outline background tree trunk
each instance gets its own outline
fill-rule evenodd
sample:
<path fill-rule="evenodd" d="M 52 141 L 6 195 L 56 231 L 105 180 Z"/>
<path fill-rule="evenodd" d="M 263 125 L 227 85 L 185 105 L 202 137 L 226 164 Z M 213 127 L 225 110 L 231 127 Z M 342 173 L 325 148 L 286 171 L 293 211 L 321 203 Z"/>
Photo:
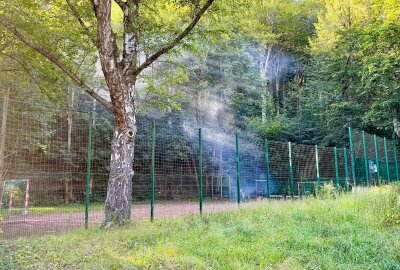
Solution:
<path fill-rule="evenodd" d="M 67 86 L 68 88 L 69 103 L 68 105 L 69 109 L 67 117 L 68 128 L 67 145 L 67 152 L 70 163 L 71 161 L 70 167 L 72 164 L 72 136 L 73 118 L 73 114 L 75 95 L 75 90 L 72 88 Z M 72 174 L 68 177 L 69 178 L 64 180 L 64 202 L 67 203 L 72 199 L 73 195 L 73 179 Z"/>
<path fill-rule="evenodd" d="M 398 114 L 396 109 L 393 109 L 392 111 L 393 123 L 394 131 L 398 139 L 400 139 L 400 122 L 398 118 Z"/>
<path fill-rule="evenodd" d="M 2 108 L 4 113 L 4 115 L 2 115 L 1 123 L 1 127 L 0 142 L 0 195 L 2 194 L 3 182 L 4 181 L 6 177 L 5 162 L 4 158 L 5 152 L 7 128 L 7 121 L 8 107 L 10 92 L 10 88 L 8 88 L 7 91 L 6 98 L 7 102 L 6 104 L 7 108 Z M 0 204 L 2 203 L 0 199 Z M 5 120 L 4 122 L 2 121 Z"/>
<path fill-rule="evenodd" d="M 267 49 L 264 51 L 263 55 L 260 56 L 260 78 L 265 82 L 264 88 L 261 94 L 262 100 L 261 112 L 262 114 L 262 123 L 266 123 L 267 117 L 267 98 L 269 94 L 269 80 L 270 80 L 269 76 L 270 56 L 271 58 L 272 45 L 269 45 Z M 262 58 L 266 59 L 263 62 L 261 59 L 264 59 Z"/>

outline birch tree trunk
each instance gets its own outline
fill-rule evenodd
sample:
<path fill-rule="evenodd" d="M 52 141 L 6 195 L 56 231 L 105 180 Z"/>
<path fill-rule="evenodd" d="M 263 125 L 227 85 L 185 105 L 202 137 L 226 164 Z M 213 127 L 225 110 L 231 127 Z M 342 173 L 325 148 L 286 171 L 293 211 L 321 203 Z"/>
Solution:
<path fill-rule="evenodd" d="M 123 83 L 117 86 L 117 90 L 112 91 L 111 99 L 113 103 L 115 120 L 114 134 L 111 146 L 111 151 L 110 172 L 108 184 L 107 195 L 105 203 L 105 215 L 103 227 L 107 228 L 114 224 L 121 225 L 130 220 L 131 215 L 132 193 L 132 180 L 134 173 L 133 169 L 134 155 L 134 143 L 137 129 L 136 124 L 136 110 L 134 100 L 134 88 Z"/>
<path fill-rule="evenodd" d="M 134 87 L 136 80 L 136 76 L 125 76 L 121 70 L 118 63 L 118 48 L 116 38 L 111 26 L 111 1 L 93 1 L 94 8 L 98 22 L 97 38 L 99 46 L 99 56 L 103 72 L 110 94 L 112 106 L 112 110 L 115 120 L 114 133 L 111 148 L 110 173 L 109 177 L 106 201 L 105 202 L 105 215 L 103 227 L 107 228 L 114 224 L 121 225 L 130 220 L 132 199 L 132 186 L 134 151 L 134 143 L 136 132 L 136 110 L 134 100 Z M 131 49 L 130 44 L 135 43 L 132 39 L 131 35 L 127 35 L 125 47 L 130 53 L 134 53 Z M 129 11 L 124 13 L 129 15 Z"/>
<path fill-rule="evenodd" d="M 106 228 L 113 224 L 120 225 L 130 220 L 132 199 L 132 179 L 134 174 L 133 170 L 134 152 L 134 143 L 136 132 L 135 114 L 133 106 L 127 104 L 124 109 L 133 111 L 125 118 L 127 119 L 126 126 L 117 125 L 114 129 L 114 134 L 111 149 L 112 150 L 110 168 L 110 172 L 108 184 L 107 195 L 105 203 L 105 217 L 103 226 Z"/>

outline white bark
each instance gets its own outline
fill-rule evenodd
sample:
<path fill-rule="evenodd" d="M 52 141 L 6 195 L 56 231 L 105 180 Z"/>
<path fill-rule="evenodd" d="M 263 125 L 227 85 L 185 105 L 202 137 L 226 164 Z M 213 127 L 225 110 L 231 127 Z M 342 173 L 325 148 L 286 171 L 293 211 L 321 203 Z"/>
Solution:
<path fill-rule="evenodd" d="M 393 109 L 392 111 L 393 123 L 394 131 L 398 139 L 400 139 L 400 122 L 398 118 L 398 115 L 397 110 Z"/>
<path fill-rule="evenodd" d="M 260 60 L 260 76 L 261 80 L 265 82 L 264 89 L 263 89 L 261 94 L 262 102 L 262 107 L 261 111 L 262 117 L 262 123 L 266 123 L 267 115 L 267 99 L 269 92 L 269 79 L 268 75 L 270 63 L 271 53 L 272 49 L 272 45 L 271 44 L 263 54 L 261 54 L 260 59 L 264 58 L 264 62 Z"/>

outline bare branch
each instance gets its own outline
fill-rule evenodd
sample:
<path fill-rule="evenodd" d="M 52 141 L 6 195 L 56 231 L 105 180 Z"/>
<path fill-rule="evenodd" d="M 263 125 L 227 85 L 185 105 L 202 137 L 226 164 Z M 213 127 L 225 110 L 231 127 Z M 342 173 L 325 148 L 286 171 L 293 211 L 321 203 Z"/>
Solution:
<path fill-rule="evenodd" d="M 139 8 L 140 0 L 134 0 L 132 4 L 133 4 L 132 9 L 129 5 L 123 10 L 124 16 L 124 24 L 123 47 L 123 53 L 121 63 L 123 70 L 123 75 L 132 65 L 135 67 L 137 66 L 139 53 L 139 29 L 137 29 L 138 22 L 139 16 Z"/>
<path fill-rule="evenodd" d="M 114 1 L 123 11 L 126 7 L 130 7 L 129 6 L 128 2 L 124 2 L 121 0 L 114 0 Z"/>
<path fill-rule="evenodd" d="M 107 108 L 111 110 L 113 105 L 109 102 L 99 95 L 84 82 L 82 78 L 80 78 L 67 67 L 55 56 L 45 50 L 33 42 L 24 35 L 15 27 L 11 24 L 0 17 L 0 24 L 13 34 L 17 38 L 26 45 L 40 54 L 46 58 L 63 71 L 63 72 L 86 92 L 101 104 Z"/>
<path fill-rule="evenodd" d="M 116 68 L 118 64 L 119 50 L 116 41 L 116 37 L 111 26 L 111 1 L 99 0 L 91 0 L 93 8 L 97 21 L 97 32 L 98 48 L 101 64 L 102 62 L 103 73 L 112 71 L 117 70 Z M 109 77 L 105 74 L 106 79 Z"/>
<path fill-rule="evenodd" d="M 83 29 L 85 33 L 90 39 L 95 46 L 97 47 L 97 41 L 90 32 L 90 29 L 86 26 L 74 5 L 72 4 L 70 0 L 66 0 L 67 4 L 72 12 L 75 18 L 76 18 Z"/>
<path fill-rule="evenodd" d="M 149 66 L 162 55 L 166 53 L 176 46 L 179 42 L 185 38 L 197 24 L 203 15 L 211 5 L 214 1 L 215 0 L 207 0 L 207 1 L 204 5 L 198 12 L 195 16 L 190 24 L 185 28 L 181 34 L 180 34 L 173 40 L 162 47 L 156 52 L 146 59 L 146 61 L 144 62 L 138 67 L 134 70 L 132 75 L 135 76 L 139 75 L 143 70 Z"/>

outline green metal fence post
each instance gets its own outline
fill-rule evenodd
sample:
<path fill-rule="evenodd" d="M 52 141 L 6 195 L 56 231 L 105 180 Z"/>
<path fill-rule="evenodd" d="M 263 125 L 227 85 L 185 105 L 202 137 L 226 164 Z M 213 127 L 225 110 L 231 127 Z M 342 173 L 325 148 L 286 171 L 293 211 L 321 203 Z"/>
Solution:
<path fill-rule="evenodd" d="M 156 126 L 155 122 L 153 122 L 152 139 L 152 143 L 151 162 L 151 214 L 150 212 L 151 222 L 155 221 L 154 220 L 154 216 L 155 196 L 155 157 L 156 137 Z"/>
<path fill-rule="evenodd" d="M 236 135 L 236 171 L 237 189 L 237 202 L 239 205 L 241 201 L 240 188 L 240 161 L 239 144 L 239 137 L 237 132 Z"/>
<path fill-rule="evenodd" d="M 199 149 L 199 154 L 198 152 L 199 158 L 199 206 L 200 214 L 202 214 L 203 208 L 203 166 L 202 147 L 202 131 L 200 127 L 199 129 L 198 137 Z"/>
<path fill-rule="evenodd" d="M 393 142 L 393 152 L 395 164 L 396 176 L 396 180 L 398 181 L 400 180 L 399 177 L 398 165 L 397 156 L 397 151 L 396 140 L 394 137 Z"/>
<path fill-rule="evenodd" d="M 386 163 L 387 177 L 387 181 L 390 182 L 390 177 L 389 162 L 388 158 L 387 143 L 386 137 L 384 137 L 384 147 L 385 157 Z"/>
<path fill-rule="evenodd" d="M 90 190 L 91 170 L 92 150 L 92 139 L 93 119 L 93 114 L 91 111 L 89 115 L 88 132 L 88 139 L 87 152 L 88 150 L 87 157 L 87 171 L 86 180 L 85 209 L 85 226 L 86 230 L 88 228 L 89 218 L 89 214 L 90 194 Z"/>
<path fill-rule="evenodd" d="M 381 179 L 380 176 L 379 159 L 378 146 L 377 141 L 377 137 L 374 133 L 374 146 L 376 167 L 377 169 L 377 182 L 379 186 L 380 184 Z"/>
<path fill-rule="evenodd" d="M 293 200 L 294 196 L 294 182 L 293 177 L 292 160 L 292 147 L 291 142 L 288 143 L 289 153 L 289 164 L 290 180 L 290 189 L 291 197 Z"/>
<path fill-rule="evenodd" d="M 339 178 L 338 163 L 337 148 L 338 147 L 334 147 L 334 154 L 335 168 L 336 184 L 337 187 L 339 187 Z"/>
<path fill-rule="evenodd" d="M 345 146 L 344 149 L 344 159 L 345 175 L 346 180 L 345 183 L 347 191 L 349 189 L 348 182 L 349 177 L 348 164 L 347 150 Z"/>
<path fill-rule="evenodd" d="M 367 155 L 366 140 L 365 133 L 366 132 L 362 131 L 363 150 L 364 161 L 365 171 L 365 177 L 367 186 L 369 186 L 369 175 L 368 160 Z"/>
<path fill-rule="evenodd" d="M 353 148 L 353 141 L 351 128 L 349 126 L 348 130 L 349 134 L 349 144 L 350 148 L 351 164 L 352 174 L 353 184 L 356 185 L 355 167 L 354 149 Z"/>
<path fill-rule="evenodd" d="M 319 187 L 321 184 L 320 176 L 319 165 L 319 160 L 318 149 L 318 145 L 315 145 L 315 151 L 316 165 L 317 181 L 317 186 Z"/>
<path fill-rule="evenodd" d="M 266 168 L 266 176 L 267 192 L 267 197 L 270 198 L 270 191 L 269 174 L 269 154 L 268 139 L 265 139 L 265 152 Z"/>

